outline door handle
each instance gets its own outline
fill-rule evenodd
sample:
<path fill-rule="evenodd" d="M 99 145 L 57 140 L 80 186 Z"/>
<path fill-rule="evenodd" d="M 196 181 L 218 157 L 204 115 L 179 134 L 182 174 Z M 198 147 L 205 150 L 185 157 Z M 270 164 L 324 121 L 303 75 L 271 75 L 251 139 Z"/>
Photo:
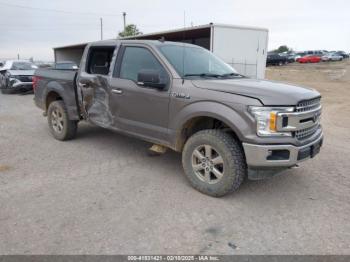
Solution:
<path fill-rule="evenodd" d="M 122 94 L 123 92 L 123 90 L 119 89 L 112 89 L 112 92 L 116 94 Z"/>

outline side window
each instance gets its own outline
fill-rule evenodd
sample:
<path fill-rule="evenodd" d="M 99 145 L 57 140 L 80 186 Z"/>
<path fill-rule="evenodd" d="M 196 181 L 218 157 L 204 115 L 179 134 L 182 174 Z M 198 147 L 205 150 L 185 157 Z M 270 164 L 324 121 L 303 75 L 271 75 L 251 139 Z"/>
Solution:
<path fill-rule="evenodd" d="M 121 63 L 120 68 L 120 72 L 119 77 L 124 79 L 128 79 L 137 82 L 137 77 L 140 70 L 147 69 L 155 70 L 160 72 L 161 76 L 166 76 L 166 71 L 160 63 L 155 57 L 148 49 L 141 47 L 125 47 L 124 54 Z"/>
<path fill-rule="evenodd" d="M 90 50 L 88 58 L 86 72 L 90 74 L 93 74 L 108 75 L 113 54 L 115 48 L 113 47 L 91 47 Z"/>

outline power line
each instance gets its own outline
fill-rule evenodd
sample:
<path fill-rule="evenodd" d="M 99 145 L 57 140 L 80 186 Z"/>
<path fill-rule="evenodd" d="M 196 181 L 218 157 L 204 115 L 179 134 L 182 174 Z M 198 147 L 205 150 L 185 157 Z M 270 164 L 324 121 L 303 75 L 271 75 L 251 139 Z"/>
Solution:
<path fill-rule="evenodd" d="M 1 5 L 5 5 L 7 6 L 19 8 L 26 9 L 34 10 L 38 11 L 51 12 L 61 13 L 79 15 L 84 15 L 107 16 L 116 16 L 116 14 L 101 13 L 85 12 L 75 12 L 63 10 L 53 9 L 41 8 L 28 6 L 24 6 L 15 4 L 0 2 Z"/>

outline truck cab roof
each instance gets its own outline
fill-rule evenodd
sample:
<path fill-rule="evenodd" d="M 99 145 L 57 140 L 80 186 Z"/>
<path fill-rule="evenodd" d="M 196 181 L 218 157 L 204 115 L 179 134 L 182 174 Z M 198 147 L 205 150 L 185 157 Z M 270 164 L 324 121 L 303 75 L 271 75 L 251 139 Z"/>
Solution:
<path fill-rule="evenodd" d="M 90 43 L 89 46 L 114 46 L 122 44 L 146 44 L 152 46 L 158 46 L 168 44 L 180 46 L 189 46 L 198 47 L 200 46 L 196 45 L 181 42 L 163 41 L 160 39 L 161 40 L 130 40 L 118 39 L 114 39 L 112 40 L 103 40 Z"/>

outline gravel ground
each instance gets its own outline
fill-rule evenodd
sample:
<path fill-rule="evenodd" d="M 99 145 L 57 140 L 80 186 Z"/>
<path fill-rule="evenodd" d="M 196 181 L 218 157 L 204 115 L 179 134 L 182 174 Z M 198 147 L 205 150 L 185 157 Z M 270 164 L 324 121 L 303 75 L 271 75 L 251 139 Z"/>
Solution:
<path fill-rule="evenodd" d="M 169 152 L 162 156 L 152 157 L 147 154 L 150 144 L 83 123 L 79 127 L 77 139 L 67 142 L 60 142 L 53 139 L 49 133 L 46 120 L 39 109 L 34 106 L 32 96 L 0 95 L 0 254 L 253 254 L 350 254 L 350 131 L 350 102 L 350 62 L 318 65 L 294 65 L 267 69 L 267 77 L 312 86 L 323 93 L 324 112 L 322 118 L 325 129 L 325 144 L 319 156 L 313 160 L 305 162 L 300 168 L 287 171 L 282 175 L 269 180 L 245 182 L 238 192 L 219 199 L 209 197 L 192 189 L 183 174 L 180 154 Z"/>

